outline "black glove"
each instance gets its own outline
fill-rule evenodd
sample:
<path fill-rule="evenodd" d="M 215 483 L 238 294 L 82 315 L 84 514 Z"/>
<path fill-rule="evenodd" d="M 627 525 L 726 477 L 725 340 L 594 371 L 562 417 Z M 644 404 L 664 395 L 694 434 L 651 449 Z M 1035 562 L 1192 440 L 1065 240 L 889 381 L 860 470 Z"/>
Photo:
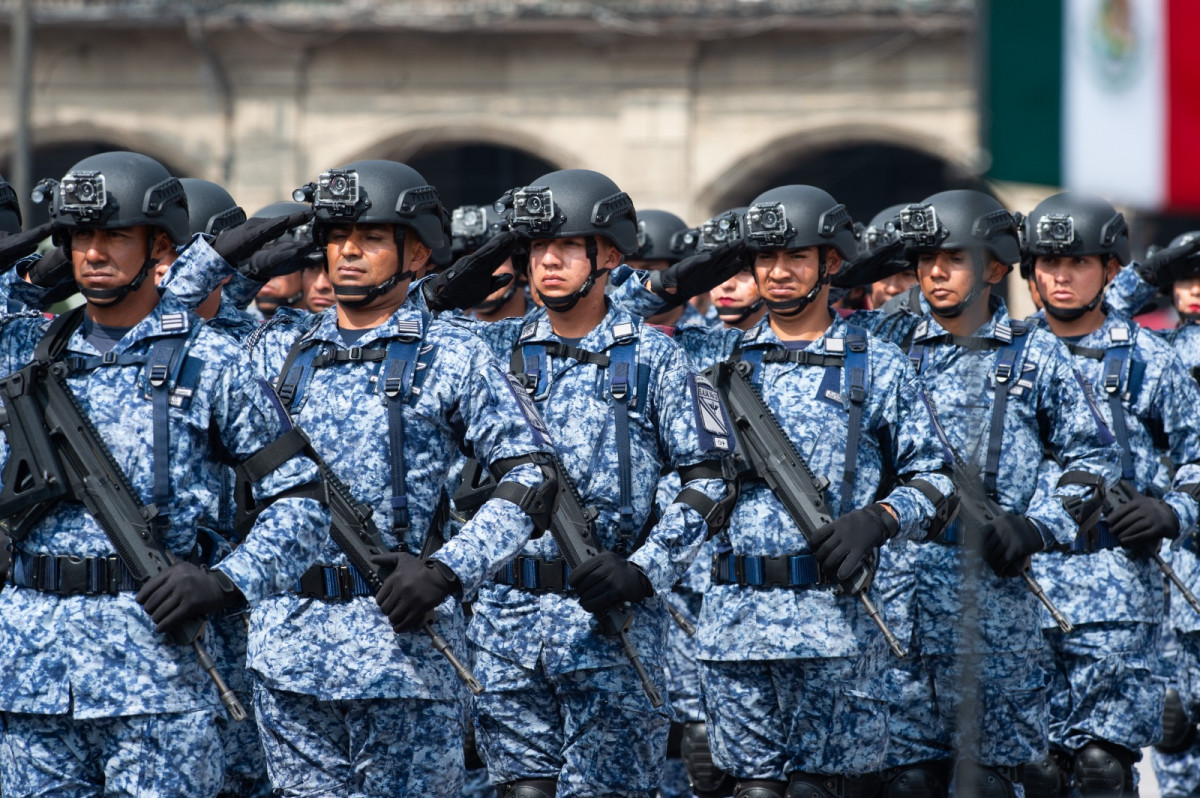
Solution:
<path fill-rule="evenodd" d="M 897 520 L 879 504 L 874 504 L 852 511 L 821 527 L 814 532 L 810 545 L 822 568 L 828 574 L 836 574 L 837 581 L 845 581 L 852 576 L 867 556 L 898 531 L 899 525 Z"/>
<path fill-rule="evenodd" d="M 831 279 L 831 284 L 837 288 L 852 288 L 868 285 L 912 268 L 905 256 L 905 246 L 902 240 L 897 239 L 888 243 L 871 253 L 860 258 L 852 263 L 844 262 L 841 268 Z"/>
<path fill-rule="evenodd" d="M 375 598 L 382 612 L 388 619 L 395 633 L 411 632 L 419 629 L 425 622 L 427 615 L 453 592 L 461 588 L 459 580 L 447 566 L 435 560 L 424 560 L 405 552 L 391 552 L 373 557 L 371 562 L 391 570 Z"/>
<path fill-rule="evenodd" d="M 147 581 L 138 592 L 136 599 L 155 622 L 156 633 L 169 633 L 186 621 L 214 613 L 244 603 L 244 598 L 240 591 L 224 573 L 181 561 L 160 572 Z"/>
<path fill-rule="evenodd" d="M 1162 500 L 1138 494 L 1128 502 L 1117 507 L 1106 518 L 1109 529 L 1117 538 L 1123 547 L 1137 550 L 1143 553 L 1152 553 L 1157 551 L 1163 538 L 1176 538 L 1180 530 L 1177 516 L 1172 508 Z"/>
<path fill-rule="evenodd" d="M 690 256 L 664 269 L 650 272 L 650 290 L 671 306 L 677 306 L 691 298 L 709 291 L 739 273 L 746 265 L 747 250 L 743 241 L 739 239 L 722 244 L 714 249 Z"/>
<path fill-rule="evenodd" d="M 647 577 L 637 566 L 612 552 L 603 552 L 572 571 L 568 580 L 570 586 L 577 592 L 581 606 L 590 613 L 596 614 L 624 603 L 636 603 L 652 595 L 654 591 Z"/>
<path fill-rule="evenodd" d="M 1144 280 L 1152 285 L 1162 285 L 1164 276 L 1169 281 L 1169 275 L 1173 265 L 1179 261 L 1190 257 L 1200 251 L 1200 235 L 1180 244 L 1160 249 L 1151 254 L 1142 262 L 1134 264 L 1136 271 Z"/>
<path fill-rule="evenodd" d="M 250 218 L 241 224 L 220 232 L 212 243 L 213 249 L 229 264 L 237 267 L 265 245 L 277 239 L 290 229 L 305 224 L 311 220 L 313 215 L 312 210 L 304 210 L 286 216 L 270 218 Z"/>
<path fill-rule="evenodd" d="M 32 284 L 45 288 L 52 288 L 67 280 L 74 280 L 73 263 L 65 247 L 59 246 L 47 252 L 40 258 L 29 265 L 27 274 L 22 276 L 27 277 Z"/>
<path fill-rule="evenodd" d="M 1024 569 L 1026 559 L 1031 555 L 1043 550 L 1045 545 L 1040 532 L 1033 522 L 1021 514 L 1013 513 L 1003 513 L 994 521 L 985 526 L 981 534 L 982 551 L 984 558 L 998 576 L 1005 577 L 1019 576 Z"/>
<path fill-rule="evenodd" d="M 310 256 L 318 250 L 316 243 L 286 240 L 269 242 L 253 253 L 244 262 L 237 265 L 238 270 L 246 277 L 252 280 L 265 283 L 274 277 L 292 274 L 304 268 L 310 261 Z"/>
<path fill-rule="evenodd" d="M 51 234 L 51 224 L 47 223 L 23 232 L 0 237 L 0 273 L 6 272 L 15 265 L 17 261 L 36 252 L 39 244 Z"/>
<path fill-rule="evenodd" d="M 514 277 L 509 274 L 493 274 L 513 253 L 517 247 L 526 237 L 518 231 L 506 231 L 492 238 L 477 250 L 460 258 L 446 270 L 434 275 L 424 282 L 422 289 L 427 305 L 435 313 L 451 309 L 469 309 L 482 303 L 491 293 L 508 285 Z"/>
<path fill-rule="evenodd" d="M 0 591 L 6 585 L 11 568 L 12 558 L 11 539 L 8 535 L 4 527 L 0 525 Z"/>

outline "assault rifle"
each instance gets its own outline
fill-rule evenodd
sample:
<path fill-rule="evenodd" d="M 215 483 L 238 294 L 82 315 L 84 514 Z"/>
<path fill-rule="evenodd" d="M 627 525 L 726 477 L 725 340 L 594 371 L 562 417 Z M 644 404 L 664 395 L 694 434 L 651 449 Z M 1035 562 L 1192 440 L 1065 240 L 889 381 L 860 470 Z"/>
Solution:
<path fill-rule="evenodd" d="M 1173 568 L 1161 555 L 1158 551 L 1154 550 L 1150 554 L 1162 573 L 1176 588 L 1184 599 L 1196 612 L 1200 614 L 1200 601 L 1176 573 Z M 1137 490 L 1129 480 L 1121 479 L 1114 487 L 1107 492 L 1104 513 L 1105 517 L 1118 507 L 1132 501 L 1138 494 Z"/>
<path fill-rule="evenodd" d="M 969 466 L 949 441 L 931 405 L 926 398 L 926 403 L 932 419 L 935 432 L 943 446 L 952 456 L 952 480 L 959 499 L 958 520 L 962 526 L 965 539 L 977 534 L 987 525 L 1003 514 L 1003 510 L 988 493 L 976 469 Z M 1073 625 L 1050 599 L 1030 571 L 1028 560 L 1020 574 L 1027 587 L 1046 609 L 1062 632 L 1069 633 L 1074 629 Z"/>
<path fill-rule="evenodd" d="M 585 508 L 577 487 L 566 471 L 557 455 L 552 456 L 558 482 L 558 493 L 550 525 L 551 534 L 569 568 L 576 569 L 605 550 L 594 535 L 593 524 L 596 513 Z M 621 606 L 610 608 L 596 615 L 599 631 L 604 635 L 618 638 L 624 653 L 633 666 L 653 707 L 662 706 L 663 700 L 641 661 L 639 655 L 628 634 L 634 618 L 633 608 L 627 603 Z"/>
<path fill-rule="evenodd" d="M 298 444 L 293 444 L 317 465 L 324 484 L 331 517 L 330 536 L 347 557 L 353 567 L 360 572 L 374 593 L 378 594 L 388 574 L 387 570 L 374 562 L 372 558 L 389 552 L 378 528 L 371 517 L 372 509 L 356 500 L 350 490 L 314 448 L 307 436 L 299 427 L 294 427 L 286 434 L 298 437 Z M 472 693 L 478 696 L 483 688 L 467 667 L 457 658 L 446 639 L 434 628 L 432 611 L 423 623 L 423 630 L 429 637 L 434 648 L 445 657 L 458 676 Z M 428 557 L 437 547 L 440 536 L 434 534 L 435 529 L 427 538 L 421 557 Z"/>
<path fill-rule="evenodd" d="M 816 530 L 834 521 L 823 492 L 829 480 L 816 477 L 748 378 L 754 366 L 746 361 L 722 361 L 705 370 L 704 374 L 721 394 L 734 427 L 737 439 L 736 455 L 742 462 L 739 473 L 752 472 L 766 483 L 809 543 Z M 847 580 L 839 582 L 838 591 L 858 597 L 869 617 L 877 625 L 894 655 L 902 659 L 906 653 L 899 640 L 888 626 L 868 592 L 874 573 L 874 558 L 867 558 Z"/>
<path fill-rule="evenodd" d="M 70 499 L 82 503 L 99 524 L 119 558 L 139 585 L 176 562 L 175 556 L 164 547 L 157 534 L 154 521 L 159 508 L 142 503 L 105 443 L 65 382 L 69 369 L 65 363 L 38 359 L 0 381 L 10 455 L 3 470 L 3 490 L 0 494 L 0 517 L 13 520 L 13 537 L 19 539 L 57 500 Z M 220 675 L 200 639 L 204 630 L 205 619 L 189 619 L 168 635 L 173 643 L 193 646 L 199 663 L 215 684 L 221 701 L 235 721 L 245 720 L 247 713 Z"/>

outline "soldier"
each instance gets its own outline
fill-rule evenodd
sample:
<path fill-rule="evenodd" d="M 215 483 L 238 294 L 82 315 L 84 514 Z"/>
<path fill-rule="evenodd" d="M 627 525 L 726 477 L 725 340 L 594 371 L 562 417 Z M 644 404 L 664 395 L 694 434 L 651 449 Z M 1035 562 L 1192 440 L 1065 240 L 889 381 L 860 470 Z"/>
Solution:
<path fill-rule="evenodd" d="M 1044 309 L 1034 317 L 1066 343 L 1080 372 L 1102 402 L 1101 411 L 1121 447 L 1122 481 L 1130 490 L 1094 529 L 1079 535 L 1067 551 L 1049 552 L 1036 558 L 1034 572 L 1050 596 L 1075 624 L 1074 632 L 1063 634 L 1048 617 L 1043 620 L 1050 685 L 1050 757 L 1025 767 L 1026 796 L 1052 798 L 1074 786 L 1081 795 L 1135 794 L 1133 763 L 1141 758 L 1141 750 L 1159 739 L 1164 688 L 1159 673 L 1157 640 L 1163 619 L 1163 576 L 1153 559 L 1163 538 L 1173 539 L 1196 522 L 1200 478 L 1200 430 L 1190 418 L 1200 401 L 1200 390 L 1170 346 L 1125 317 L 1109 312 L 1103 300 L 1105 286 L 1129 260 L 1129 235 L 1124 218 L 1105 199 L 1066 192 L 1043 200 L 1026 219 L 1022 271 L 1033 276 Z M 1047 488 L 1061 478 L 1062 468 L 1047 460 L 1040 479 Z M 1173 478 L 1163 473 L 1162 458 L 1176 465 Z"/>
<path fill-rule="evenodd" d="M 1039 607 L 1019 577 L 1030 554 L 1073 541 L 1080 524 L 1097 510 L 1105 485 L 1117 481 L 1118 451 L 1062 345 L 1047 331 L 1011 319 L 992 291 L 1019 258 L 1017 227 L 1014 217 L 992 198 L 976 191 L 957 190 L 937 194 L 900 212 L 900 234 L 918 276 L 928 314 L 875 314 L 874 321 L 894 340 L 912 339 L 908 353 L 945 428 L 946 441 L 1000 509 L 994 520 L 970 531 L 957 522 L 929 542 L 902 541 L 884 549 L 877 583 L 902 637 L 910 641 L 910 657 L 893 663 L 887 678 L 891 728 L 888 796 L 945 796 L 957 761 L 957 789 L 974 795 L 1016 795 L 1019 764 L 1046 756 L 1047 712 L 1042 669 Z M 1037 468 L 1048 455 L 1063 463 L 1064 477 L 1050 490 L 1039 490 Z"/>
<path fill-rule="evenodd" d="M 495 275 L 511 275 L 511 281 L 490 294 L 477 306 L 469 310 L 469 316 L 484 322 L 523 316 L 534 307 L 528 295 L 527 263 L 528 257 L 522 246 L 513 250 L 513 255 L 497 268 Z M 461 206 L 451 213 L 451 253 L 454 258 L 459 258 L 476 251 L 486 243 L 505 231 L 506 225 L 499 213 L 491 206 Z"/>
<path fill-rule="evenodd" d="M 480 591 L 469 635 L 477 650 L 477 672 L 485 691 L 475 701 L 479 743 L 492 780 L 510 796 L 649 795 L 661 780 L 670 713 L 653 705 L 618 640 L 600 634 L 590 613 L 602 614 L 628 603 L 636 608 L 629 636 L 644 662 L 654 691 L 661 688 L 667 617 L 664 597 L 690 564 L 727 492 L 719 460 L 728 430 L 702 427 L 696 401 L 696 377 L 676 345 L 604 297 L 609 271 L 636 248 L 636 218 L 631 199 L 604 175 L 584 170 L 553 172 L 507 195 L 513 229 L 530 237 L 530 284 L 546 307 L 525 317 L 479 326 L 476 331 L 508 358 L 553 431 L 564 471 L 596 514 L 593 525 L 597 541 L 606 551 L 568 573 L 556 543 L 547 536 L 528 544 L 514 563 Z M 684 489 L 658 519 L 652 515 L 655 488 L 663 470 L 681 470 Z"/>
<path fill-rule="evenodd" d="M 245 544 L 207 569 L 194 564 L 201 530 L 217 525 L 213 474 L 223 463 L 247 461 L 289 429 L 270 390 L 256 379 L 233 340 L 205 326 L 170 295 L 160 298 L 151 275 L 156 262 L 189 238 L 184 189 L 157 161 L 136 153 L 114 152 L 83 159 L 53 189 L 50 211 L 56 239 L 66 246 L 86 307 L 56 321 L 48 334 L 41 313 L 6 316 L 0 327 L 0 373 L 8 374 L 31 360 L 41 340 L 69 375 L 64 380 L 132 486 L 137 501 L 157 510 L 151 527 L 178 562 L 139 585 L 100 526 L 77 497 L 57 501 L 15 526 L 11 586 L 0 594 L 0 657 L 14 669 L 0 688 L 5 733 L 0 766 L 5 793 L 17 795 L 86 792 L 215 795 L 221 786 L 223 757 L 213 718 L 217 696 L 192 652 L 163 638 L 188 620 L 274 595 L 302 572 L 326 528 L 329 516 L 317 500 L 281 495 L 316 483 L 317 471 L 309 461 L 292 457 L 258 479 L 252 487 L 265 506 Z M 184 253 L 204 266 L 220 260 L 203 240 L 195 240 Z M 6 489 L 16 489 L 6 470 Z"/>
<path fill-rule="evenodd" d="M 302 225 L 268 247 L 264 257 L 280 256 L 275 274 L 269 274 L 263 269 L 261 273 L 265 282 L 253 296 L 254 307 L 250 309 L 251 313 L 268 320 L 280 307 L 303 307 L 304 291 L 302 268 L 305 262 L 303 257 L 312 247 L 309 225 Z M 266 219 L 288 216 L 306 210 L 306 205 L 298 202 L 281 201 L 270 204 L 258 210 L 252 218 Z M 248 286 L 235 279 L 233 285 L 234 297 L 239 299 Z"/>
<path fill-rule="evenodd" d="M 280 396 L 334 472 L 377 520 L 389 551 L 377 561 L 391 571 L 376 596 L 331 539 L 323 542 L 320 560 L 293 584 L 292 592 L 263 603 L 251 615 L 249 665 L 260 679 L 255 701 L 272 784 L 281 794 L 458 795 L 463 781 L 463 689 L 453 671 L 421 632 L 428 612 L 435 612 L 435 627 L 463 655 L 463 622 L 459 604 L 523 546 L 532 528 L 528 513 L 552 503 L 552 489 L 540 468 L 547 445 L 483 343 L 454 324 L 436 320 L 406 299 L 411 279 L 443 240 L 443 210 L 435 189 L 410 167 L 391 161 L 360 161 L 326 172 L 299 192 L 314 203 L 313 238 L 324 248 L 337 306 L 314 316 L 283 308 L 249 340 L 252 359 L 278 378 Z M 497 495 L 440 548 L 437 512 L 452 459 L 459 449 L 472 453 L 499 481 Z"/>
<path fill-rule="evenodd" d="M 891 206 L 877 213 L 863 232 L 859 244 L 859 259 L 872 259 L 877 261 L 875 279 L 869 286 L 868 303 L 870 309 L 881 309 L 895 297 L 911 292 L 912 296 L 909 301 L 915 306 L 915 300 L 920 291 L 915 272 L 901 249 L 893 246 L 899 241 L 898 222 L 898 213 L 907 206 L 901 204 Z"/>
<path fill-rule="evenodd" d="M 769 409 L 814 473 L 833 480 L 826 496 L 834 521 L 805 535 L 766 484 L 752 474 L 743 474 L 740 496 L 712 565 L 712 580 L 705 593 L 697 637 L 702 668 L 704 701 L 715 764 L 738 778 L 738 797 L 868 795 L 876 790 L 888 734 L 887 706 L 880 698 L 878 680 L 887 655 L 884 640 L 854 597 L 833 589 L 872 558 L 880 544 L 894 536 L 923 538 L 952 490 L 946 462 L 932 432 L 932 421 L 902 353 L 841 320 L 829 305 L 829 281 L 856 252 L 850 217 L 826 191 L 810 186 L 785 186 L 763 193 L 746 211 L 743 235 L 751 254 L 754 278 L 768 310 L 767 317 L 745 332 L 735 329 L 710 334 L 700 362 L 740 360 L 753 364 L 751 375 Z M 684 753 L 697 791 L 716 786 L 702 783 L 712 764 L 704 761 L 703 728 L 686 729 Z M 669 296 L 666 286 L 686 280 L 669 272 L 650 286 L 660 296 Z M 763 576 L 777 561 L 788 565 L 782 575 Z"/>

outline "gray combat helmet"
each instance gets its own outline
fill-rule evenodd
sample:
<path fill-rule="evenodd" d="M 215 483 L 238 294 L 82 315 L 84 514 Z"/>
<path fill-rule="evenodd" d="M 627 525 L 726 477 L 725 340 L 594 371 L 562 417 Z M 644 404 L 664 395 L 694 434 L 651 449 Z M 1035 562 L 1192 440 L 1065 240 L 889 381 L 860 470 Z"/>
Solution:
<path fill-rule="evenodd" d="M 506 229 L 506 223 L 503 216 L 491 206 L 466 205 L 454 209 L 450 216 L 450 231 L 451 241 L 450 250 L 454 259 L 474 251 Z"/>
<path fill-rule="evenodd" d="M 191 235 L 202 234 L 215 236 L 246 221 L 245 211 L 236 203 L 228 191 L 214 182 L 193 178 L 180 178 L 187 198 L 190 229 Z"/>
<path fill-rule="evenodd" d="M 869 285 L 897 274 L 913 270 L 902 248 L 896 251 L 897 243 L 901 241 L 899 229 L 899 213 L 909 206 L 904 204 L 892 205 L 877 213 L 866 227 L 862 229 L 858 238 L 858 254 L 853 264 L 842 268 L 840 272 L 831 279 L 834 287 L 847 288 Z"/>
<path fill-rule="evenodd" d="M 179 180 L 171 176 L 163 165 L 149 156 L 132 152 L 108 152 L 88 157 L 74 165 L 61 181 L 43 179 L 33 191 L 34 202 L 49 200 L 49 213 L 57 242 L 62 243 L 72 230 L 80 228 L 111 229 L 145 225 L 162 229 L 177 246 L 189 241 L 190 231 L 186 194 Z"/>
<path fill-rule="evenodd" d="M 768 250 L 790 250 L 810 246 L 831 247 L 839 253 L 844 260 L 852 261 L 857 254 L 857 243 L 854 233 L 852 220 L 844 205 L 837 202 L 828 192 L 816 187 L 804 185 L 790 185 L 771 189 L 755 198 L 743 215 L 742 234 L 748 249 L 753 252 Z"/>
<path fill-rule="evenodd" d="M 22 217 L 19 202 L 14 188 L 0 175 L 0 233 L 7 234 L 15 234 L 22 232 Z"/>
<path fill-rule="evenodd" d="M 925 199 L 922 203 L 910 205 L 899 212 L 899 233 L 905 243 L 908 260 L 915 265 L 918 254 L 943 250 L 987 251 L 997 260 L 1009 266 L 1018 262 L 1020 258 L 1017 219 L 992 196 L 978 191 L 963 189 L 937 193 Z"/>
<path fill-rule="evenodd" d="M 679 217 L 672 213 L 660 210 L 646 210 L 638 212 L 637 234 L 638 248 L 630 257 L 634 260 L 649 261 L 664 261 L 673 264 L 694 253 L 696 237 L 693 230 Z"/>
<path fill-rule="evenodd" d="M 1026 278 L 1032 275 L 1032 266 L 1037 257 L 1049 255 L 1068 256 L 1100 255 L 1105 262 L 1110 257 L 1116 258 L 1123 267 L 1130 259 L 1129 233 L 1125 218 L 1106 200 L 1099 196 L 1073 192 L 1064 192 L 1049 197 L 1038 204 L 1023 221 L 1021 275 Z"/>
<path fill-rule="evenodd" d="M 522 232 L 532 239 L 554 239 L 601 236 L 607 238 L 622 255 L 630 255 L 638 249 L 637 232 L 637 217 L 632 200 L 607 176 L 590 170 L 574 169 L 553 172 L 542 176 L 527 186 L 514 189 L 503 196 L 496 206 L 504 209 L 512 229 Z"/>
<path fill-rule="evenodd" d="M 388 224 L 413 231 L 421 242 L 434 251 L 447 245 L 445 233 L 447 215 L 437 191 L 414 169 L 402 163 L 385 160 L 363 160 L 324 172 L 313 182 L 296 190 L 292 197 L 298 201 L 311 202 L 315 213 L 313 224 L 314 238 L 319 245 L 325 246 L 329 226 L 355 224 Z M 398 234 L 398 246 L 403 239 Z"/>

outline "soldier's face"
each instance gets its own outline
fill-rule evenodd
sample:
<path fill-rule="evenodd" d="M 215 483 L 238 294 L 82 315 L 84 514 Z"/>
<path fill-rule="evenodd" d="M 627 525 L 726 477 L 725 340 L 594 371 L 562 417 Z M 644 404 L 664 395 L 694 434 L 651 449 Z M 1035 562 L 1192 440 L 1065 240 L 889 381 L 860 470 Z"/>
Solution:
<path fill-rule="evenodd" d="M 165 259 L 172 251 L 171 243 L 165 234 L 156 232 L 151 248 L 150 243 L 151 228 L 143 226 L 103 230 L 81 228 L 71 232 L 71 257 L 76 281 L 81 287 L 98 290 L 119 288 L 129 283 L 139 273 L 147 258 Z"/>
<path fill-rule="evenodd" d="M 370 225 L 335 226 L 329 229 L 326 250 L 328 267 L 328 278 L 333 286 L 355 286 L 368 287 L 380 284 L 396 273 L 400 264 L 394 229 L 391 225 Z"/>
<path fill-rule="evenodd" d="M 318 313 L 335 304 L 335 297 L 332 285 L 329 280 L 323 265 L 319 266 L 308 266 L 302 271 L 303 281 L 304 303 L 310 312 Z"/>
<path fill-rule="evenodd" d="M 1181 313 L 1194 314 L 1200 313 L 1200 277 L 1192 277 L 1178 280 L 1174 283 L 1172 289 L 1175 308 Z"/>
<path fill-rule="evenodd" d="M 718 311 L 744 308 L 752 304 L 759 299 L 759 293 L 754 274 L 749 271 L 742 271 L 714 288 L 711 293 L 713 302 Z"/>
<path fill-rule="evenodd" d="M 818 282 L 820 270 L 820 252 L 818 247 L 812 246 L 788 250 L 771 250 L 756 252 L 754 259 L 754 277 L 759 293 L 767 300 L 783 302 L 799 298 L 809 293 Z M 831 274 L 840 269 L 841 259 L 837 252 L 831 249 L 826 252 L 826 271 Z"/>
<path fill-rule="evenodd" d="M 919 253 L 917 261 L 917 276 L 923 294 L 934 310 L 950 309 L 967 299 L 979 278 L 972 254 L 966 250 L 939 250 L 931 253 Z M 983 271 L 983 280 L 989 284 L 998 283 L 1008 268 L 994 260 L 989 260 Z"/>
<path fill-rule="evenodd" d="M 870 302 L 872 308 L 879 308 L 889 300 L 909 289 L 918 282 L 915 274 L 909 271 L 905 271 L 877 281 L 870 286 Z"/>
<path fill-rule="evenodd" d="M 1034 277 L 1039 293 L 1043 300 L 1056 307 L 1067 309 L 1084 307 L 1094 299 L 1115 274 L 1117 264 L 1113 259 L 1107 268 L 1099 255 L 1073 256 L 1044 256 L 1037 256 L 1034 265 Z"/>
<path fill-rule="evenodd" d="M 566 297 L 583 287 L 591 271 L 591 265 L 586 252 L 587 239 L 583 237 L 557 239 L 541 239 L 532 241 L 530 245 L 530 277 L 533 288 L 551 298 Z M 619 265 L 620 254 L 606 239 L 597 237 L 597 268 L 606 272 Z"/>

